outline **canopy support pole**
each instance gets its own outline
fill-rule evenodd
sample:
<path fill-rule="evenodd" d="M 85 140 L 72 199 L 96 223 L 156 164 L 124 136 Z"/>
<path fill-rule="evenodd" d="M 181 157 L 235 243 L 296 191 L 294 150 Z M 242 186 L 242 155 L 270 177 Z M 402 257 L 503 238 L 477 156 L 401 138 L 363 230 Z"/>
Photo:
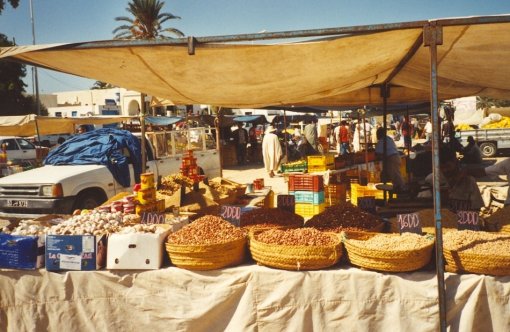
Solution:
<path fill-rule="evenodd" d="M 288 153 L 288 144 L 287 137 L 286 137 L 288 133 L 287 130 L 286 112 L 286 111 L 284 108 L 284 133 L 283 138 L 284 136 L 285 151 L 285 155 L 287 159 L 287 163 L 288 162 L 290 161 Z"/>
<path fill-rule="evenodd" d="M 219 156 L 220 164 L 219 163 L 220 171 L 220 177 L 223 177 L 223 168 L 222 151 L 220 139 L 221 139 L 220 131 L 222 118 L 222 111 L 221 107 L 212 106 L 211 110 L 215 111 L 216 115 L 214 122 L 215 127 L 216 131 L 216 144 L 217 152 Z"/>
<path fill-rule="evenodd" d="M 430 78 L 431 100 L 431 109 L 433 132 L 432 144 L 433 160 L 433 191 L 435 223 L 436 245 L 436 268 L 438 287 L 439 310 L 440 318 L 440 331 L 445 332 L 447 323 L 446 318 L 445 283 L 444 276 L 443 247 L 441 215 L 440 178 L 439 141 L 440 130 L 439 125 L 439 112 L 437 70 L 437 45 L 442 45 L 442 27 L 435 24 L 435 22 L 431 22 L 424 27 L 424 46 L 429 46 L 430 56 Z"/>
<path fill-rule="evenodd" d="M 146 113 L 145 98 L 146 94 L 145 93 L 141 93 L 141 101 L 140 118 L 141 140 L 141 147 L 142 169 L 142 173 L 145 173 L 146 169 L 146 150 L 145 129 L 145 117 Z"/>
<path fill-rule="evenodd" d="M 383 144 L 383 177 L 384 175 L 383 183 L 386 184 L 387 182 L 387 177 L 385 173 L 387 172 L 386 167 L 387 169 L 387 160 L 386 156 L 387 152 L 387 142 L 386 138 L 387 126 L 387 99 L 389 96 L 389 85 L 386 83 L 381 86 L 381 94 L 383 98 L 383 127 L 384 131 Z M 385 203 L 387 199 L 387 192 L 385 189 L 384 193 L 383 197 Z"/>

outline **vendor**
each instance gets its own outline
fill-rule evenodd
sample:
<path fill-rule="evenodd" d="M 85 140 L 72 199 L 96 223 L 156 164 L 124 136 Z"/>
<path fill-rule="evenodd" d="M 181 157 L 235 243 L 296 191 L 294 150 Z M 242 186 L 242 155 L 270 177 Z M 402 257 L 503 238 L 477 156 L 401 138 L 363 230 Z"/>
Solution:
<path fill-rule="evenodd" d="M 376 133 L 377 137 L 377 143 L 375 148 L 375 152 L 378 158 L 385 159 L 383 165 L 383 169 L 382 173 L 385 178 L 389 178 L 393 185 L 393 192 L 399 192 L 405 190 L 405 186 L 404 181 L 400 172 L 401 162 L 399 153 L 395 143 L 391 137 L 387 136 L 384 128 L 378 128 Z M 386 141 L 386 152 L 384 155 L 384 141 Z"/>
<path fill-rule="evenodd" d="M 463 158 L 461 160 L 462 163 L 469 164 L 481 164 L 482 162 L 482 157 L 480 148 L 479 148 L 474 139 L 473 136 L 468 136 L 467 141 L 468 141 L 468 145 L 462 149 Z"/>
<path fill-rule="evenodd" d="M 496 177 L 494 176 L 506 175 L 509 185 L 505 202 L 505 206 L 510 205 L 510 158 L 501 161 L 493 165 L 483 168 L 468 169 L 466 172 L 471 175 L 478 177 L 487 176 Z"/>
<path fill-rule="evenodd" d="M 484 203 L 477 184 L 475 178 L 460 171 L 459 162 L 454 151 L 447 147 L 445 147 L 440 150 L 440 173 L 439 175 L 440 185 L 443 189 L 445 186 L 448 193 L 448 206 L 455 211 L 460 209 L 478 211 L 484 206 Z M 428 184 L 432 186 L 433 180 L 433 174 L 429 174 L 425 180 Z"/>

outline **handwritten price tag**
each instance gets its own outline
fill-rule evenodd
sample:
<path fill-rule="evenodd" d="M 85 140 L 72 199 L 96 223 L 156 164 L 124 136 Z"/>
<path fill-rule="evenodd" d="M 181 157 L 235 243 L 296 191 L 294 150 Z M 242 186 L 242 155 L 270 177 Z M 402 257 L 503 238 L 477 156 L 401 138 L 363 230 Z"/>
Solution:
<path fill-rule="evenodd" d="M 479 215 L 477 211 L 458 211 L 456 212 L 457 216 L 458 230 L 469 230 L 478 231 L 480 230 Z"/>
<path fill-rule="evenodd" d="M 224 219 L 228 221 L 235 226 L 239 227 L 241 222 L 241 216 L 242 212 L 241 210 L 241 206 L 237 206 L 223 205 L 225 206 L 221 206 L 220 216 Z"/>
<path fill-rule="evenodd" d="M 277 207 L 284 210 L 294 213 L 295 213 L 295 196 L 293 195 L 278 195 L 277 198 Z"/>
<path fill-rule="evenodd" d="M 142 215 L 141 223 L 144 224 L 164 224 L 165 222 L 165 215 L 160 213 L 154 212 L 143 212 Z"/>
<path fill-rule="evenodd" d="M 400 233 L 408 232 L 412 233 L 421 234 L 422 230 L 421 221 L 418 214 L 416 213 L 411 213 L 409 214 L 398 214 L 397 217 Z"/>
<path fill-rule="evenodd" d="M 376 211 L 376 204 L 375 197 L 373 196 L 367 196 L 365 197 L 358 197 L 357 202 L 359 208 L 366 211 L 371 213 L 375 213 Z"/>

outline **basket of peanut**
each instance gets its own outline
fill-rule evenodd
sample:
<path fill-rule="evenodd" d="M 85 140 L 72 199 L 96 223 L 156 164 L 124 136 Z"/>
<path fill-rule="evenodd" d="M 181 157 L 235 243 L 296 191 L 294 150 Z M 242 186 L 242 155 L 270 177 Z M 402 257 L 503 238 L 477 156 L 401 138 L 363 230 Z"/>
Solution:
<path fill-rule="evenodd" d="M 167 252 L 172 263 L 178 267 L 190 270 L 212 270 L 235 265 L 242 263 L 245 259 L 247 238 L 245 231 L 229 223 L 220 217 L 209 215 L 205 215 L 174 233 L 170 234 L 167 239 L 166 246 Z"/>
<path fill-rule="evenodd" d="M 300 228 L 296 229 L 277 229 L 255 230 L 250 239 L 249 247 L 253 258 L 257 263 L 265 266 L 287 270 L 316 270 L 329 267 L 337 263 L 340 259 L 342 255 L 342 248 L 340 239 L 337 234 L 332 233 L 322 232 L 312 228 Z"/>
<path fill-rule="evenodd" d="M 510 275 L 510 235 L 478 231 L 463 230 L 449 232 L 443 235 L 443 251 L 446 263 L 446 270 L 453 272 L 466 272 L 501 276 Z"/>
<path fill-rule="evenodd" d="M 347 252 L 348 260 L 354 265 L 362 268 L 379 271 L 400 272 L 407 272 L 417 270 L 428 264 L 431 259 L 434 246 L 434 239 L 432 235 L 420 235 L 412 233 L 392 234 L 361 232 L 343 232 L 343 242 Z"/>

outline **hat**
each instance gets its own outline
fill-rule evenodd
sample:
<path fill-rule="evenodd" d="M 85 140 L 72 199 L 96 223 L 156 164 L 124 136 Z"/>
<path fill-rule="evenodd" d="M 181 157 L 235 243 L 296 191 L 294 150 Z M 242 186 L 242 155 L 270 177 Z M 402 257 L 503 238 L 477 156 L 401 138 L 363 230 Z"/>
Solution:
<path fill-rule="evenodd" d="M 271 125 L 267 127 L 266 132 L 267 133 L 271 133 L 276 131 L 276 129 L 272 126 Z"/>

